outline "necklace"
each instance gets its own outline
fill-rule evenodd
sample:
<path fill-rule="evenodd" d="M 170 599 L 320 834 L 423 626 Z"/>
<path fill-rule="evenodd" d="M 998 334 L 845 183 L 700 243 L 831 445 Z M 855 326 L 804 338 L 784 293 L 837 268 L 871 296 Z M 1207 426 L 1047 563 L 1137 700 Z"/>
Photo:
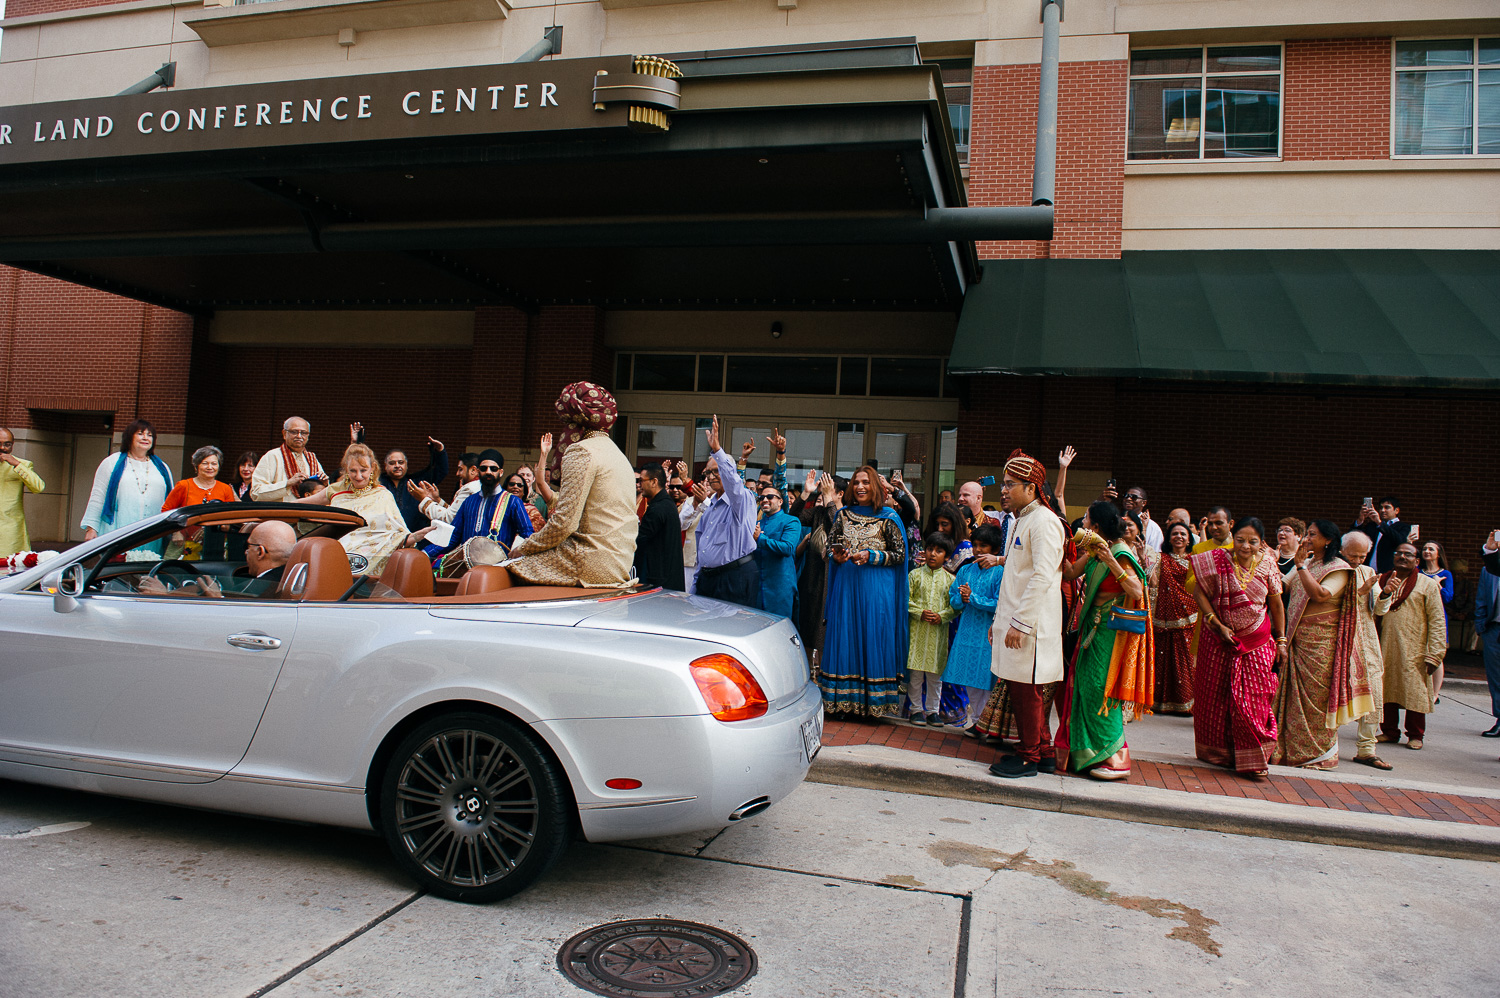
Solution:
<path fill-rule="evenodd" d="M 1254 575 L 1264 557 L 1264 553 L 1260 553 L 1247 569 L 1242 569 L 1237 560 L 1233 560 L 1233 564 L 1235 576 L 1242 589 L 1247 587 L 1249 581 Z"/>
<path fill-rule="evenodd" d="M 142 467 L 148 465 L 147 461 L 129 456 L 128 465 L 131 471 L 132 475 L 138 486 L 140 494 L 144 496 L 148 490 L 149 484 L 149 477 L 143 472 Z"/>

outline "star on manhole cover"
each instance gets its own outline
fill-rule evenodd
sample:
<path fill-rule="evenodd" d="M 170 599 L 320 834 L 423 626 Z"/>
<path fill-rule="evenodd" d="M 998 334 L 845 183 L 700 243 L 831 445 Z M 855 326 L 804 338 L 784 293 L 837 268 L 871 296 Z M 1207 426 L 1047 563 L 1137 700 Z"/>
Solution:
<path fill-rule="evenodd" d="M 668 919 L 615 922 L 589 929 L 569 939 L 558 953 L 558 968 L 570 981 L 591 992 L 613 998 L 655 998 L 674 995 L 715 996 L 733 990 L 757 972 L 756 954 L 741 939 L 708 925 Z"/>

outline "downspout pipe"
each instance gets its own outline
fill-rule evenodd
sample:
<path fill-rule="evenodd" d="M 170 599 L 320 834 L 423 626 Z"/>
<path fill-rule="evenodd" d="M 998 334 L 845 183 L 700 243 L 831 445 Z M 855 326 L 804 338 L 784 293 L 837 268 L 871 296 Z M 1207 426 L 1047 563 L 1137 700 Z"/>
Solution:
<path fill-rule="evenodd" d="M 527 63 L 537 61 L 548 55 L 560 53 L 563 30 L 562 26 L 554 26 L 546 29 L 542 40 L 529 49 L 513 62 L 518 63 Z"/>
<path fill-rule="evenodd" d="M 1033 179 L 1033 206 L 1055 205 L 1055 196 L 1060 24 L 1062 9 L 1062 0 L 1042 0 L 1041 17 L 1043 30 L 1040 69 L 1040 79 Z"/>
<path fill-rule="evenodd" d="M 154 73 L 137 83 L 119 92 L 116 96 L 123 96 L 147 93 L 159 88 L 171 88 L 175 83 L 176 62 L 169 62 L 164 64 Z"/>

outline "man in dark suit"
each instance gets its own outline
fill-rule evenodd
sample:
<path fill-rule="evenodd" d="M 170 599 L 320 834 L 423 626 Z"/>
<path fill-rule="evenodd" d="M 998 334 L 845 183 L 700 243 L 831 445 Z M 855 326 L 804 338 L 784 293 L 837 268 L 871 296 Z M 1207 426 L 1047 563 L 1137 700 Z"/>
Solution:
<path fill-rule="evenodd" d="M 685 592 L 685 575 L 683 563 L 682 536 L 677 507 L 665 487 L 666 475 L 661 465 L 648 463 L 637 474 L 640 493 L 646 503 L 637 535 L 634 564 L 640 583 Z"/>
<path fill-rule="evenodd" d="M 1388 495 L 1379 499 L 1378 503 L 1368 503 L 1363 506 L 1353 528 L 1369 536 L 1374 547 L 1370 560 L 1378 572 L 1383 574 L 1393 570 L 1393 561 L 1396 548 L 1407 541 L 1415 542 L 1417 538 L 1412 536 L 1413 525 L 1401 521 L 1399 501 L 1394 495 Z"/>

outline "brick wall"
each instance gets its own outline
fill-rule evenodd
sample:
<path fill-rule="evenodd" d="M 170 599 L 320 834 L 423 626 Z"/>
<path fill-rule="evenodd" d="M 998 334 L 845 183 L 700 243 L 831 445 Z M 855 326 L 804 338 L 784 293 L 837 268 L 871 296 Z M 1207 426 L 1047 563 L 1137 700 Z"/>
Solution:
<path fill-rule="evenodd" d="M 1284 160 L 1383 159 L 1389 155 L 1391 99 L 1391 41 L 1388 37 L 1289 41 L 1285 44 L 1283 119 L 1283 156 Z"/>
<path fill-rule="evenodd" d="M 8 0 L 5 7 L 5 16 L 15 17 L 100 6 L 120 2 L 120 0 Z"/>
<path fill-rule="evenodd" d="M 1036 241 L 980 242 L 980 256 L 989 259 L 1030 258 L 1116 258 L 1120 255 L 1124 183 L 1124 149 L 1128 91 L 1128 64 L 1124 60 L 1065 62 L 1060 65 L 1055 237 L 1050 244 Z M 975 66 L 970 157 L 969 203 L 981 206 L 1030 205 L 1040 69 L 1037 65 Z"/>
<path fill-rule="evenodd" d="M 558 431 L 560 424 L 554 405 L 561 389 L 574 381 L 589 380 L 605 385 L 609 385 L 613 367 L 612 352 L 602 344 L 603 310 L 590 306 L 546 307 L 532 320 L 528 343 L 527 379 L 524 394 L 526 402 L 522 427 L 522 443 L 533 450 L 541 433 Z"/>
<path fill-rule="evenodd" d="M 958 464 L 997 469 L 1015 446 L 1043 459 L 1054 482 L 1058 450 L 1070 443 L 1079 450 L 1076 467 L 1113 473 L 1124 489 L 1137 484 L 1147 489 L 1158 520 L 1178 505 L 1201 517 L 1211 505 L 1224 504 L 1236 515 L 1258 515 L 1271 527 L 1282 517 L 1329 518 L 1347 529 L 1363 497 L 1394 493 L 1402 499 L 1403 519 L 1422 525 L 1421 537 L 1445 544 L 1452 562 L 1465 560 L 1470 577 L 1479 571 L 1475 553 L 1487 531 L 1500 525 L 1493 476 L 1474 453 L 1473 442 L 1500 433 L 1500 396 L 1479 393 L 1090 379 L 971 377 L 959 422 Z M 1070 494 L 1069 503 L 1078 506 L 1088 497 Z"/>
<path fill-rule="evenodd" d="M 179 313 L 23 271 L 0 266 L 0 336 L 4 336 L 4 378 L 0 385 L 0 425 L 38 428 L 32 410 L 80 410 L 109 413 L 117 427 L 140 415 L 152 421 L 161 433 L 184 433 L 192 319 Z M 90 421 L 93 432 L 100 432 L 97 423 Z"/>

